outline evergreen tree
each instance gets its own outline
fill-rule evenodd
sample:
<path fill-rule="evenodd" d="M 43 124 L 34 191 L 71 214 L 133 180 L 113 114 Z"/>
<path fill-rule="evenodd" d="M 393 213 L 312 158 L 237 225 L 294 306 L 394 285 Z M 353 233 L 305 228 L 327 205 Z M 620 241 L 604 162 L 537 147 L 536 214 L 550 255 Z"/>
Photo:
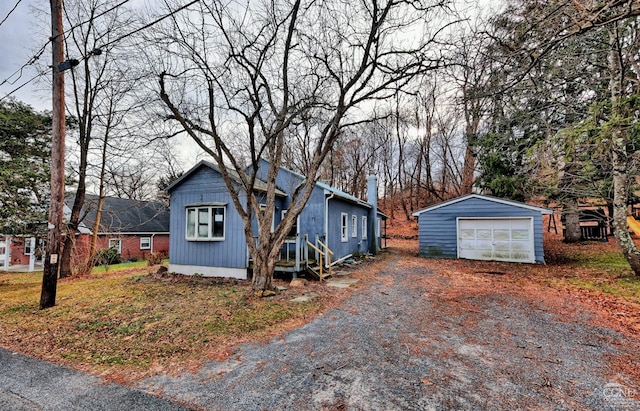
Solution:
<path fill-rule="evenodd" d="M 46 230 L 46 215 L 48 204 L 49 162 L 51 146 L 51 116 L 47 113 L 38 113 L 31 107 L 15 100 L 0 101 L 0 233 L 5 234 L 34 234 L 38 231 Z"/>

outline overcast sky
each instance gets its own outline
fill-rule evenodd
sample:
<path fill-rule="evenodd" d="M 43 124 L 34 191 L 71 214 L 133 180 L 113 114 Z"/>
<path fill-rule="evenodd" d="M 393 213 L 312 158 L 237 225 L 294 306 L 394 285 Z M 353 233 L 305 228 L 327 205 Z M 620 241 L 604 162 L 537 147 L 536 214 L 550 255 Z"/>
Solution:
<path fill-rule="evenodd" d="M 50 31 L 49 27 L 38 19 L 31 9 L 33 5 L 39 3 L 49 3 L 35 0 L 21 0 L 13 12 L 0 27 L 0 84 L 9 78 L 9 82 L 0 85 L 0 98 L 4 97 L 10 92 L 37 74 L 35 68 L 30 66 L 25 68 L 20 79 L 18 74 L 10 78 L 10 76 L 31 58 L 37 50 L 47 43 L 46 33 Z M 50 94 L 45 83 L 33 82 L 18 91 L 13 95 L 18 99 L 31 105 L 38 110 L 50 109 Z M 0 0 L 0 21 L 2 21 L 16 4 L 19 0 Z M 50 49 L 48 47 L 41 59 L 41 63 L 48 63 L 51 57 Z"/>

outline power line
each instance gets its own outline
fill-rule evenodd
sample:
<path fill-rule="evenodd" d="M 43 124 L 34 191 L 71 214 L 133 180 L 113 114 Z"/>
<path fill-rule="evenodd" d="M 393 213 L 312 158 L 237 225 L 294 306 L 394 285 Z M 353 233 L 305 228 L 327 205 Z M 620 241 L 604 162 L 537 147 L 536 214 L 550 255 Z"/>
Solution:
<path fill-rule="evenodd" d="M 87 55 L 82 57 L 81 61 L 88 58 L 95 54 L 96 55 L 101 53 L 101 48 L 105 48 L 124 39 L 148 28 L 156 24 L 165 19 L 174 15 L 192 5 L 199 2 L 201 0 L 194 0 L 189 3 L 137 29 L 116 38 L 93 50 Z M 48 44 L 47 43 L 26 63 L 0 83 L 1 86 L 7 83 L 14 84 L 22 77 L 22 72 L 24 68 L 35 63 L 40 57 L 42 55 Z M 76 28 L 88 23 L 110 11 L 112 11 L 130 1 L 131 0 L 124 0 L 111 8 L 85 21 L 74 26 L 70 29 L 58 35 L 59 36 L 74 28 Z M 36 79 L 47 73 L 39 73 L 8 93 L 0 99 L 2 101 Z M 10 79 L 20 72 L 20 76 L 11 82 Z"/>
<path fill-rule="evenodd" d="M 194 0 L 189 3 L 161 17 L 133 31 L 119 37 L 102 45 L 102 46 L 98 48 L 105 48 L 126 38 L 130 36 L 148 28 L 156 24 L 165 19 L 174 15 L 192 5 L 199 2 L 201 0 Z M 82 60 L 85 59 L 92 55 L 92 52 L 87 56 L 83 56 Z"/>
<path fill-rule="evenodd" d="M 0 102 L 3 101 L 10 96 L 28 84 L 40 77 L 44 75 L 46 73 L 39 73 L 34 76 L 25 82 L 8 93 L 2 97 L 0 98 Z"/>
<path fill-rule="evenodd" d="M 76 24 L 71 27 L 60 34 L 61 35 L 65 34 L 68 32 L 72 31 L 81 26 L 85 24 L 89 23 L 98 18 L 122 6 L 132 0 L 123 0 L 123 1 L 104 11 L 82 22 Z"/>
<path fill-rule="evenodd" d="M 44 52 L 48 44 L 48 43 L 39 49 L 37 53 L 32 57 L 18 69 L 0 83 L 0 87 L 1 86 L 7 83 L 14 85 L 22 76 L 22 72 L 27 66 L 32 65 L 39 59 Z M 20 74 L 15 80 L 11 81 L 11 79 L 18 73 Z"/>
<path fill-rule="evenodd" d="M 22 76 L 22 72 L 27 66 L 32 65 L 40 58 L 49 44 L 55 38 L 49 38 L 49 41 L 42 46 L 30 59 L 19 68 L 1 82 L 0 83 L 0 87 L 7 83 L 14 85 Z M 59 34 L 59 36 L 63 35 L 85 24 L 89 23 L 98 18 L 122 6 L 132 0 L 124 0 L 119 3 L 94 16 L 89 19 L 75 25 Z M 16 4 L 0 24 L 1 25 L 17 7 L 22 0 L 18 0 Z M 0 100 L 2 100 L 33 80 L 33 78 L 8 94 Z M 11 80 L 15 75 L 18 75 L 17 79 Z"/>
<path fill-rule="evenodd" d="M 8 18 L 16 9 L 18 7 L 22 0 L 18 0 L 17 2 L 4 18 L 1 22 L 0 20 L 0 26 L 2 26 L 2 25 Z"/>

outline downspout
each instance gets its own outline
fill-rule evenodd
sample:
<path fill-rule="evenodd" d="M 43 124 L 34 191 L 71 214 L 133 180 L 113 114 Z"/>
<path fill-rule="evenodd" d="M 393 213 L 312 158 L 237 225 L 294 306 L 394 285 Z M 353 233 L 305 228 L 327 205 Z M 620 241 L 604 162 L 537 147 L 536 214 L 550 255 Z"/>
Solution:
<path fill-rule="evenodd" d="M 150 253 L 153 254 L 154 252 L 154 238 L 156 234 L 157 233 L 153 233 L 151 236 L 150 243 L 151 241 L 150 248 Z"/>
<path fill-rule="evenodd" d="M 329 246 L 328 237 L 328 226 L 329 204 L 329 200 L 330 200 L 335 197 L 335 192 L 332 192 L 328 197 L 326 197 L 325 204 L 325 208 L 324 229 L 324 235 L 325 233 L 324 243 L 328 246 Z M 325 258 L 325 267 L 328 268 L 328 266 L 326 263 L 327 260 Z"/>
<path fill-rule="evenodd" d="M 378 254 L 379 250 L 377 231 L 376 229 L 377 225 L 377 177 L 374 171 L 372 169 L 367 177 L 367 199 L 372 208 L 369 213 L 368 230 L 371 243 L 369 245 L 369 250 L 373 255 Z"/>

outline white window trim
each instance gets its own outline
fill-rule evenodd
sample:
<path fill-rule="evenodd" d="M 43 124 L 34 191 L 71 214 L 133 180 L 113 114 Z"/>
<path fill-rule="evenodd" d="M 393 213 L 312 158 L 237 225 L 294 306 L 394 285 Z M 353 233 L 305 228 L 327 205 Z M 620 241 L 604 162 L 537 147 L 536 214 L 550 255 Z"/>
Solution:
<path fill-rule="evenodd" d="M 121 249 L 122 251 L 122 239 L 120 238 L 110 238 L 108 241 L 108 248 L 116 248 L 119 254 L 122 254 Z M 117 241 L 117 247 L 114 247 L 111 245 L 112 241 Z"/>
<path fill-rule="evenodd" d="M 357 238 L 357 217 L 356 215 L 352 215 L 351 228 L 351 235 L 353 238 Z"/>
<path fill-rule="evenodd" d="M 348 214 L 346 213 L 341 213 L 340 224 L 340 225 L 341 242 L 347 242 L 348 240 Z"/>
<path fill-rule="evenodd" d="M 382 219 L 378 217 L 377 219 L 376 217 L 376 238 L 381 238 L 381 223 Z"/>
<path fill-rule="evenodd" d="M 150 250 L 151 248 L 151 237 L 147 237 L 140 237 L 140 249 L 143 250 Z M 147 240 L 148 241 L 148 245 L 147 246 L 143 246 L 143 240 Z"/>
<path fill-rule="evenodd" d="M 367 229 L 368 231 L 367 222 L 367 216 L 362 216 L 362 239 L 367 239 Z"/>
<path fill-rule="evenodd" d="M 227 219 L 226 214 L 226 206 L 222 205 L 208 205 L 204 206 L 187 206 L 185 209 L 185 237 L 187 241 L 224 241 L 226 237 L 226 223 Z M 214 215 L 212 213 L 212 209 L 222 209 L 223 227 L 222 226 L 223 235 L 219 237 L 214 237 L 212 233 Z M 203 209 L 207 209 L 209 220 L 207 229 L 208 233 L 207 237 L 198 237 L 198 227 L 199 223 L 198 220 L 200 212 L 198 212 Z M 189 210 L 195 210 L 194 231 L 194 237 L 189 237 Z"/>

